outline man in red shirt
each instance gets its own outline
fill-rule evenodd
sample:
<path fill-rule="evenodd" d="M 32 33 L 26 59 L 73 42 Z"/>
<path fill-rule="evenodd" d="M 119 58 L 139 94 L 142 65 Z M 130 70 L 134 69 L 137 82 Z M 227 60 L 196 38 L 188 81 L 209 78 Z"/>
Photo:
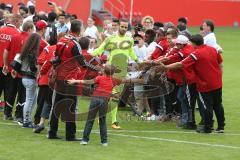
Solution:
<path fill-rule="evenodd" d="M 201 102 L 204 107 L 204 127 L 197 129 L 197 132 L 202 133 L 211 133 L 212 122 L 213 116 L 213 111 L 214 109 L 218 124 L 218 128 L 216 130 L 217 133 L 223 133 L 224 131 L 225 121 L 223 105 L 222 104 L 222 58 L 220 54 L 214 48 L 204 45 L 204 42 L 202 36 L 198 34 L 191 37 L 190 40 L 195 48 L 195 52 L 191 54 L 186 58 L 180 62 L 177 62 L 166 66 L 162 65 L 163 68 L 171 70 L 183 68 L 186 69 L 192 66 L 197 76 L 196 81 L 197 89 L 199 93 L 199 97 Z"/>
<path fill-rule="evenodd" d="M 16 107 L 15 117 L 17 121 L 21 123 L 22 122 L 23 114 L 22 115 L 25 98 L 25 88 L 22 84 L 22 80 L 21 75 L 19 75 L 12 69 L 11 65 L 10 65 L 14 58 L 16 54 L 19 54 L 27 39 L 32 32 L 34 28 L 34 24 L 29 21 L 24 23 L 22 29 L 24 30 L 19 34 L 12 36 L 11 42 L 8 44 L 5 50 L 3 55 L 4 67 L 6 70 L 7 74 L 12 76 L 8 76 L 8 82 L 7 80 L 8 86 L 8 93 L 9 93 L 6 99 L 5 111 L 5 115 L 10 116 L 12 115 L 12 111 L 15 100 L 16 95 L 18 94 L 17 100 Z"/>
<path fill-rule="evenodd" d="M 16 35 L 20 34 L 20 32 L 18 29 L 20 26 L 22 21 L 22 17 L 19 15 L 15 14 L 8 17 L 6 24 L 8 24 L 4 27 L 0 29 L 0 95 L 2 92 L 4 88 L 4 100 L 6 101 L 7 96 L 9 95 L 8 90 L 9 86 L 8 88 L 9 83 L 6 83 L 11 76 L 12 75 L 8 74 L 8 67 L 6 66 L 4 66 L 3 57 L 4 50 L 5 50 L 11 41 L 13 36 Z M 4 119 L 9 120 L 13 120 L 12 115 L 10 115 L 5 109 L 4 118 Z"/>
<path fill-rule="evenodd" d="M 56 90 L 56 95 L 54 100 L 53 107 L 50 114 L 50 126 L 48 134 L 48 139 L 59 139 L 57 136 L 58 124 L 58 120 L 61 113 L 63 119 L 63 114 L 67 115 L 67 119 L 65 119 L 66 123 L 66 141 L 75 141 L 80 140 L 75 137 L 76 131 L 75 114 L 77 97 L 76 94 L 76 87 L 72 87 L 66 84 L 65 80 L 70 79 L 77 79 L 77 74 L 76 74 L 79 70 L 79 65 L 89 69 L 94 70 L 98 70 L 99 68 L 93 66 L 86 62 L 85 58 L 81 53 L 81 48 L 78 43 L 76 38 L 78 38 L 80 34 L 82 23 L 78 20 L 73 20 L 71 23 L 71 27 L 70 34 L 60 39 L 56 47 L 55 57 L 59 60 L 53 62 L 55 66 L 56 80 L 50 87 Z M 60 112 L 63 110 L 68 111 L 67 113 Z"/>

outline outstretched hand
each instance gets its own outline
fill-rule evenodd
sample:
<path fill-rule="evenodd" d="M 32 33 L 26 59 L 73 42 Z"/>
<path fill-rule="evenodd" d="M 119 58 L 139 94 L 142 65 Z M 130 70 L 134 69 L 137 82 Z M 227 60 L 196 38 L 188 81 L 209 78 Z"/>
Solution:
<path fill-rule="evenodd" d="M 70 79 L 72 80 L 67 80 L 67 84 L 74 85 L 72 84 L 77 84 L 79 82 L 75 79 Z"/>

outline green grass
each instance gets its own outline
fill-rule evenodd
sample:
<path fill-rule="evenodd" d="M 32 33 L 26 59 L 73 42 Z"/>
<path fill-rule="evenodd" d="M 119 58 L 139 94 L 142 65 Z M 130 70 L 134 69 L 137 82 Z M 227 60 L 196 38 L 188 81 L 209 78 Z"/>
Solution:
<path fill-rule="evenodd" d="M 74 160 L 76 159 L 89 160 L 95 159 L 100 160 L 114 160 L 137 159 L 142 160 L 150 159 L 173 160 L 171 159 L 184 160 L 188 159 L 195 160 L 211 160 L 215 159 L 222 160 L 238 160 L 240 149 L 240 123 L 239 94 L 240 96 L 239 83 L 240 75 L 239 69 L 240 65 L 239 62 L 240 56 L 239 52 L 240 48 L 239 41 L 240 34 L 239 29 L 229 28 L 217 28 L 216 32 L 218 43 L 223 47 L 224 51 L 223 55 L 224 59 L 224 74 L 223 79 L 224 83 L 223 90 L 223 103 L 225 108 L 226 126 L 226 134 L 209 134 L 211 135 L 198 134 L 177 128 L 175 123 L 171 122 L 165 123 L 140 121 L 142 120 L 134 118 L 130 120 L 128 116 L 131 111 L 123 110 L 119 111 L 119 120 L 123 130 L 121 131 L 114 131 L 109 127 L 109 145 L 107 148 L 101 147 L 97 124 L 94 127 L 94 133 L 91 134 L 90 144 L 87 146 L 82 146 L 77 142 L 68 142 L 61 140 L 57 140 L 51 141 L 46 138 L 46 130 L 39 135 L 33 134 L 31 129 L 23 129 L 11 121 L 6 121 L 0 120 L 0 160 L 67 160 L 65 159 Z M 77 129 L 79 130 L 77 136 L 81 138 L 84 122 L 78 122 Z M 60 126 L 59 136 L 64 137 L 65 134 L 63 122 Z M 86 110 L 88 105 L 85 100 L 83 105 L 85 109 L 80 108 L 80 111 Z M 191 32 L 197 32 L 197 28 L 191 28 Z M 108 126 L 110 126 L 110 115 L 108 118 Z"/>

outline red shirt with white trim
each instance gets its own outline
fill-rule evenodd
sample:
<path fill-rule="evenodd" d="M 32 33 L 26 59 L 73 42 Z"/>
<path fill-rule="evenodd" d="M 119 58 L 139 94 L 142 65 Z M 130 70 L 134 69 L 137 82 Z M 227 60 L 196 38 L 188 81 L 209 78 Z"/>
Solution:
<path fill-rule="evenodd" d="M 223 61 L 221 55 L 217 52 L 215 48 L 209 46 L 203 45 L 196 47 L 196 49 L 194 53 L 192 53 L 186 58 L 182 61 L 183 67 L 183 69 L 186 69 L 192 66 L 197 76 L 196 78 L 197 90 L 200 92 L 207 92 L 212 91 L 218 89 L 222 87 L 222 72 L 220 66 L 219 66 L 222 62 Z"/>
<path fill-rule="evenodd" d="M 45 47 L 49 46 L 48 42 L 46 41 L 45 41 L 42 37 L 40 41 L 39 52 L 39 56 L 41 54 Z"/>
<path fill-rule="evenodd" d="M 94 65 L 92 65 L 86 62 L 86 60 L 82 54 L 81 52 L 81 48 L 79 44 L 74 36 L 74 34 L 71 34 L 62 38 L 61 38 L 57 44 L 55 55 L 55 56 L 59 56 L 63 49 L 63 52 L 60 59 L 61 59 L 61 61 L 59 65 L 57 67 L 57 80 L 61 80 L 76 79 L 78 78 L 78 74 L 75 73 L 81 72 L 80 71 L 80 67 L 84 67 L 93 70 L 95 70 Z M 65 45 L 65 49 L 64 47 Z"/>
<path fill-rule="evenodd" d="M 169 62 L 170 63 L 180 62 L 181 61 L 190 55 L 190 54 L 194 52 L 194 47 L 192 45 L 188 44 L 187 43 L 184 47 L 174 54 L 168 57 L 170 59 Z M 181 68 L 181 75 L 184 76 L 184 80 L 185 79 L 187 84 L 192 84 L 196 83 L 196 75 L 192 67 L 192 66 L 183 70 Z"/>
<path fill-rule="evenodd" d="M 105 97 L 109 98 L 111 95 L 113 89 L 116 85 L 120 85 L 121 84 L 121 80 L 116 79 L 111 77 L 112 76 L 108 76 L 102 75 L 104 76 L 97 76 L 94 81 L 97 86 L 93 93 L 93 96 L 98 97 Z"/>
<path fill-rule="evenodd" d="M 169 48 L 169 44 L 167 40 L 167 38 L 162 38 L 164 39 L 161 39 L 156 47 L 156 48 L 152 54 L 151 56 L 152 60 L 156 59 L 161 56 L 163 56 L 167 53 Z"/>
<path fill-rule="evenodd" d="M 45 47 L 41 54 L 39 56 L 37 60 L 38 65 L 40 65 L 41 66 L 40 71 L 38 78 L 38 85 L 42 86 L 44 85 L 48 85 L 48 82 L 50 70 L 52 66 L 53 65 L 47 66 L 45 65 L 50 63 L 49 62 L 53 59 L 53 57 L 56 49 L 56 45 L 52 45 L 54 46 L 49 46 Z M 42 70 L 46 69 L 45 70 L 47 69 L 47 71 L 45 71 L 45 74 L 40 74 L 44 72 Z"/>
<path fill-rule="evenodd" d="M 7 24 L 5 27 L 1 28 L 0 29 L 0 67 L 3 67 L 3 55 L 4 51 L 7 47 L 11 41 L 13 36 L 16 35 L 20 34 L 20 31 L 16 28 L 17 27 L 11 24 Z"/>
<path fill-rule="evenodd" d="M 167 77 L 170 79 L 174 79 L 177 85 L 182 85 L 183 83 L 183 73 L 181 69 L 177 69 L 179 70 L 171 70 L 167 71 Z M 170 57 L 178 53 L 179 52 L 178 48 L 174 47 L 175 48 L 171 48 L 170 50 L 166 55 L 166 57 Z M 169 64 L 169 62 L 165 63 L 168 64 Z"/>

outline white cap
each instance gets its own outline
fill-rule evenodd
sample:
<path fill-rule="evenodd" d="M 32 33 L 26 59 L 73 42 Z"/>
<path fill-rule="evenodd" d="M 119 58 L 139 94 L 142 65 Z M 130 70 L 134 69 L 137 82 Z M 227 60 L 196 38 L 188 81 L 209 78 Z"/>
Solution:
<path fill-rule="evenodd" d="M 183 35 L 179 35 L 176 40 L 175 43 L 178 44 L 186 44 L 190 41 L 189 40 L 186 36 Z"/>

